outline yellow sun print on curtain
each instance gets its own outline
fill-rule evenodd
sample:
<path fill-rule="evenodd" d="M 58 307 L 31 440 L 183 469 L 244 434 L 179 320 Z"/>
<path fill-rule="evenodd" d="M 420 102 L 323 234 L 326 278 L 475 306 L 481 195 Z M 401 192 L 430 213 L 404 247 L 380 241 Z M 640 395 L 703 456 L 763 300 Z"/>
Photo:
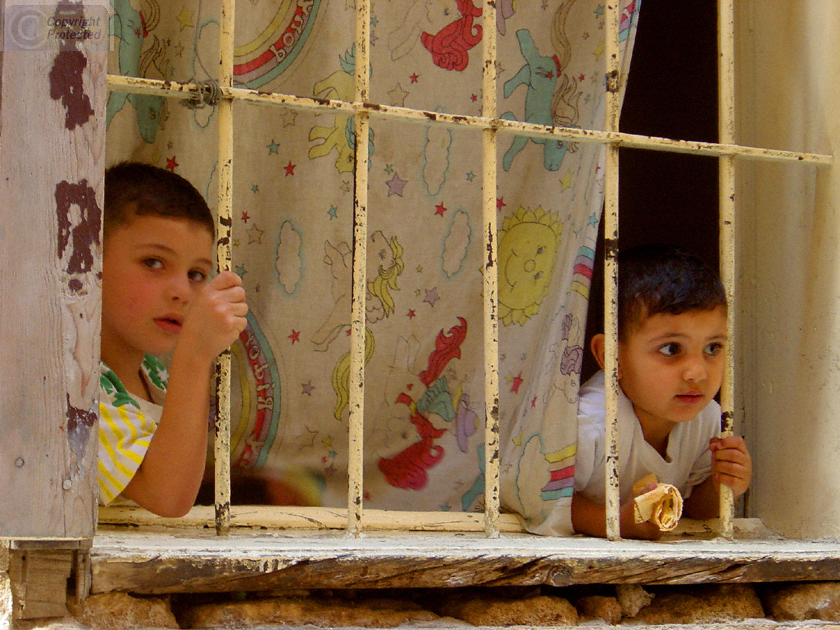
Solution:
<path fill-rule="evenodd" d="M 498 234 L 499 289 L 499 317 L 505 325 L 517 324 L 522 325 L 539 311 L 539 306 L 547 294 L 562 234 L 563 225 L 554 214 L 544 211 L 541 206 L 534 210 L 521 207 L 514 215 L 506 217 Z"/>

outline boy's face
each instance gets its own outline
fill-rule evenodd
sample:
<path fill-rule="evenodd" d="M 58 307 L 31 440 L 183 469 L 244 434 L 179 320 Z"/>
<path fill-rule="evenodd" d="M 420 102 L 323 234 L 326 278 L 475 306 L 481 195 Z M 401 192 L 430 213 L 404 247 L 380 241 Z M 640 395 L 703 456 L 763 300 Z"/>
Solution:
<path fill-rule="evenodd" d="M 206 283 L 213 266 L 212 259 L 213 237 L 204 226 L 186 219 L 152 216 L 133 216 L 128 223 L 116 227 L 105 241 L 103 257 L 102 360 L 113 369 L 140 360 L 146 354 L 164 355 L 173 349 L 191 301 Z"/>
<path fill-rule="evenodd" d="M 619 378 L 622 389 L 633 404 L 643 429 L 660 429 L 669 431 L 675 423 L 690 421 L 709 403 L 719 390 L 723 378 L 726 338 L 726 309 L 722 305 L 712 310 L 687 311 L 678 315 L 660 314 L 645 318 L 640 326 L 628 332 L 625 341 L 619 343 Z"/>

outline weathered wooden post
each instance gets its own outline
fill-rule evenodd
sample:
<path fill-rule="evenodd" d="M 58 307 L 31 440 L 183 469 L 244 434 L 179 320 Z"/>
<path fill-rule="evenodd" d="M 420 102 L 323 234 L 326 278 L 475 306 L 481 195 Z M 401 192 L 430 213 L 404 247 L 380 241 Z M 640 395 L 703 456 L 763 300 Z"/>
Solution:
<path fill-rule="evenodd" d="M 16 619 L 63 614 L 67 582 L 74 565 L 83 568 L 85 552 L 96 526 L 97 409 L 101 291 L 101 219 L 105 147 L 106 60 L 109 43 L 106 1 L 26 4 L 20 0 L 0 0 L 4 18 L 3 49 L 0 55 L 0 361 L 0 560 L 0 600 L 6 601 L 11 588 Z M 85 571 L 78 571 L 84 591 Z M 0 622 L 6 608 L 0 604 Z"/>

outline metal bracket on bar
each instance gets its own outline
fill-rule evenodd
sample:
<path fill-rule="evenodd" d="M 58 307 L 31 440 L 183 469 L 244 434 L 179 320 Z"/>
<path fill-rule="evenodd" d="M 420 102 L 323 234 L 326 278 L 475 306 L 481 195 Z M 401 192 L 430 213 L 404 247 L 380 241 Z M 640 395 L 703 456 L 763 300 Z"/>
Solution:
<path fill-rule="evenodd" d="M 206 106 L 214 106 L 218 104 L 221 98 L 221 90 L 218 82 L 212 79 L 196 82 L 197 89 L 193 91 L 192 96 L 181 103 L 183 106 L 193 110 L 202 108 Z"/>

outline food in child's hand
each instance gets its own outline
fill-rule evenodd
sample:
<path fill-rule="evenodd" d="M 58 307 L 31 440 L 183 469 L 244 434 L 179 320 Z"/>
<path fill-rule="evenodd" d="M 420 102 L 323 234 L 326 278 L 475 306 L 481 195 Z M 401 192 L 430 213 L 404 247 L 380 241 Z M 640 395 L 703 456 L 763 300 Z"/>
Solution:
<path fill-rule="evenodd" d="M 678 489 L 674 485 L 658 483 L 656 478 L 653 474 L 649 474 L 636 482 L 633 487 L 635 523 L 640 523 L 649 521 L 655 524 L 662 531 L 670 531 L 675 528 L 682 514 L 683 501 Z M 657 484 L 654 489 L 647 492 L 643 490 L 652 484 Z"/>

